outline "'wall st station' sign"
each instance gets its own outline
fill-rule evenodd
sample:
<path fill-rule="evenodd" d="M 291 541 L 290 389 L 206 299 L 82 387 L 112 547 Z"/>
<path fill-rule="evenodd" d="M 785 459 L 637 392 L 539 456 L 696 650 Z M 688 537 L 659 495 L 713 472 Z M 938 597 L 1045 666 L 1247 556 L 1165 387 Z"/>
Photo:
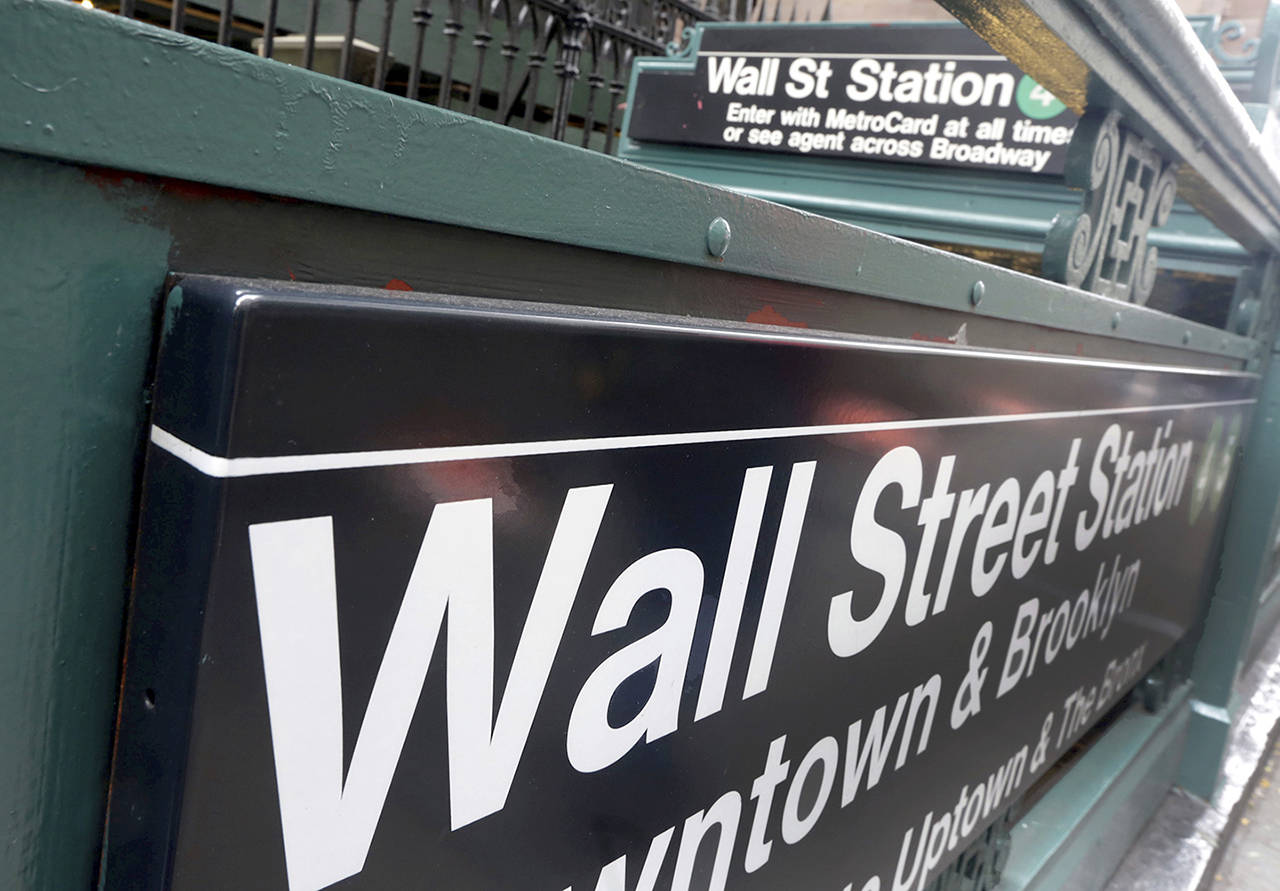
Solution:
<path fill-rule="evenodd" d="M 506 303 L 190 277 L 174 292 L 158 369 L 107 841 L 107 888 L 404 889 L 919 891 L 1159 659 L 1196 619 L 1233 455 L 1256 385 L 1252 375 L 793 333 Z"/>
<path fill-rule="evenodd" d="M 1039 173 L 1060 174 L 1077 118 L 1064 104 L 965 27 L 950 25 L 789 25 L 713 24 L 698 27 L 689 58 L 641 62 L 636 68 L 627 134 L 631 139 L 689 145 Z"/>

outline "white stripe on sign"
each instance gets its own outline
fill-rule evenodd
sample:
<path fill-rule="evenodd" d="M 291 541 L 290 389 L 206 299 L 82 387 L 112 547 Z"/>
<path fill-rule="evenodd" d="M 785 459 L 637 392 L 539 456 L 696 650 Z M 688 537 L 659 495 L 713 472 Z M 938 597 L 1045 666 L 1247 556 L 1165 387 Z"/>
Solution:
<path fill-rule="evenodd" d="M 700 51 L 697 55 L 708 57 L 714 56 L 784 58 L 866 58 L 908 60 L 938 59 L 952 61 L 1008 61 L 1006 56 L 998 55 L 960 55 L 953 53 L 921 54 L 901 54 L 873 52 L 864 53 L 800 52 L 750 51 L 721 50 L 723 51 Z"/>
<path fill-rule="evenodd" d="M 1257 399 L 1232 400 L 993 415 L 728 430 L 610 436 L 589 438 L 310 454 L 226 458 L 208 454 L 156 425 L 151 426 L 151 442 L 208 476 L 218 478 L 234 478 L 306 472 L 592 452 L 672 446 L 788 439 L 807 437 L 1034 422 L 1177 411 L 1188 411 L 1253 404 Z"/>

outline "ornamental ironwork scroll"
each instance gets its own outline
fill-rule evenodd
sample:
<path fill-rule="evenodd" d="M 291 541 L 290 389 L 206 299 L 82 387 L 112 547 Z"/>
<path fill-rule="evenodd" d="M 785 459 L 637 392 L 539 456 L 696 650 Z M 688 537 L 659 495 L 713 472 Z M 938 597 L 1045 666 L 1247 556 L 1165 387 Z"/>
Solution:
<path fill-rule="evenodd" d="M 1157 249 L 1147 243 L 1150 230 L 1166 223 L 1176 196 L 1175 165 L 1164 160 L 1153 145 L 1123 126 L 1118 111 L 1096 109 L 1088 111 L 1079 123 L 1067 153 L 1064 176 L 1067 186 L 1085 191 L 1081 209 L 1056 215 L 1045 243 L 1042 265 L 1045 276 L 1075 287 L 1140 304 L 1145 303 L 1154 285 L 1157 269 Z"/>
<path fill-rule="evenodd" d="M 1193 28 L 1220 67 L 1237 66 L 1247 66 L 1257 62 L 1261 40 L 1258 36 L 1247 37 L 1247 29 L 1242 22 L 1237 20 L 1222 21 L 1216 16 L 1202 16 L 1200 22 L 1193 23 Z"/>

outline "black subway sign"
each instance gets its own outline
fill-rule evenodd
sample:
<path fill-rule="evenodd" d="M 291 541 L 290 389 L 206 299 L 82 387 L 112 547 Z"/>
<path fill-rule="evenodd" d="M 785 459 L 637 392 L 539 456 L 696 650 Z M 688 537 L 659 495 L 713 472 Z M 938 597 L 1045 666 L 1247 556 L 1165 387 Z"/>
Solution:
<path fill-rule="evenodd" d="M 696 30 L 689 56 L 666 60 L 641 60 L 635 72 L 627 133 L 631 140 L 1037 173 L 1060 174 L 1077 118 L 1064 104 L 966 28 L 952 25 L 880 25 L 702 25 Z"/>
<path fill-rule="evenodd" d="M 189 277 L 173 296 L 158 371 L 106 857 L 107 888 L 420 888 L 585 891 L 791 888 L 920 891 L 1135 683 L 1196 620 L 1234 452 L 1256 388 L 1251 375 L 1027 355 L 505 303 Z"/>

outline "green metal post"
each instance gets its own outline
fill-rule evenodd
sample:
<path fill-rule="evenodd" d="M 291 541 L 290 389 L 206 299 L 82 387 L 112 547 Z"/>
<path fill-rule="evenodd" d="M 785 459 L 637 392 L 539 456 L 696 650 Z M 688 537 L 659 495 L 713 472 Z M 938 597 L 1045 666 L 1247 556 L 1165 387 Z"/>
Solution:
<path fill-rule="evenodd" d="M 1179 782 L 1185 789 L 1208 800 L 1214 794 L 1232 720 L 1233 690 L 1252 632 L 1280 496 L 1280 368 L 1274 315 L 1264 323 L 1271 347 L 1264 364 L 1258 402 L 1238 466 L 1223 543 L 1217 580 L 1191 670 L 1194 696 L 1187 746 Z M 1264 294 L 1273 304 L 1276 299 L 1276 263 L 1272 263 L 1264 280 Z"/>
<path fill-rule="evenodd" d="M 7 574 L 0 595 L 0 772 L 0 887 L 9 891 L 61 891 L 90 888 L 101 838 L 128 573 L 137 462 L 155 306 L 167 267 L 167 235 L 132 218 L 137 189 L 79 170 L 0 153 L 0 205 L 13 213 L 0 244 L 0 268 L 6 271 L 0 298 L 0 413 L 0 561 Z"/>

